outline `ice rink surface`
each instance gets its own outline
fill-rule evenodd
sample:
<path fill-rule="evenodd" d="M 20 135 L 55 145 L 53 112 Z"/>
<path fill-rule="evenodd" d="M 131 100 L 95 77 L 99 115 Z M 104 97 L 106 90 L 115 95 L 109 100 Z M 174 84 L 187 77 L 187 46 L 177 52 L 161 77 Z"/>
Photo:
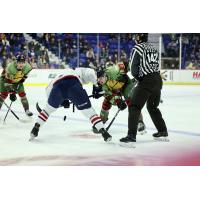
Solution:
<path fill-rule="evenodd" d="M 68 109 L 60 108 L 52 115 L 47 122 L 41 129 L 38 137 L 35 141 L 29 142 L 29 136 L 37 115 L 35 105 L 37 101 L 41 107 L 45 106 L 46 100 L 45 91 L 45 87 L 27 87 L 26 91 L 29 101 L 31 110 L 34 114 L 32 121 L 25 123 L 19 122 L 10 112 L 5 124 L 2 123 L 7 110 L 3 105 L 0 115 L 0 165 L 7 165 L 11 166 L 22 165 L 41 166 L 45 165 L 68 166 L 130 166 L 181 166 L 191 166 L 196 165 L 200 166 L 200 86 L 180 86 L 164 85 L 162 92 L 162 98 L 164 102 L 159 105 L 168 128 L 170 142 L 162 142 L 154 141 L 152 137 L 152 133 L 156 132 L 155 128 L 145 107 L 142 112 L 143 112 L 144 121 L 147 127 L 147 134 L 137 136 L 136 148 L 127 148 L 119 146 L 119 139 L 127 135 L 127 122 L 128 114 L 127 110 L 120 112 L 110 129 L 109 132 L 113 137 L 113 143 L 109 144 L 105 143 L 100 135 L 92 134 L 90 122 L 77 110 L 73 114 L 72 108 Z M 21 119 L 26 119 L 19 99 L 13 103 L 12 108 Z M 97 100 L 91 99 L 93 106 L 99 114 L 103 97 Z M 118 108 L 114 107 L 111 110 L 109 119 L 111 120 Z M 91 94 L 91 89 L 87 85 L 88 94 Z M 62 119 L 65 115 L 67 116 L 66 122 Z M 9 99 L 5 102 L 10 105 Z"/>

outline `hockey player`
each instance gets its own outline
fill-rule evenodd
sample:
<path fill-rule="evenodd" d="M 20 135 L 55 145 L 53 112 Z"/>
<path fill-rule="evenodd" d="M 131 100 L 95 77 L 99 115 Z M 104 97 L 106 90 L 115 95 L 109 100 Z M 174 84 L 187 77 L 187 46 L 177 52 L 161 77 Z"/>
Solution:
<path fill-rule="evenodd" d="M 136 82 L 132 80 L 128 77 L 127 72 L 127 70 L 123 62 L 118 62 L 115 66 L 115 64 L 109 66 L 104 69 L 106 70 L 102 70 L 97 73 L 98 79 L 98 83 L 101 85 L 104 92 L 104 100 L 102 106 L 101 113 L 100 111 L 100 116 L 104 124 L 108 119 L 109 111 L 111 109 L 112 105 L 117 107 L 121 110 L 123 110 L 130 106 L 130 99 L 135 83 Z M 142 115 L 141 113 L 139 120 L 138 127 L 138 131 L 141 135 L 142 134 L 146 133 L 145 126 Z M 103 95 L 99 94 L 100 89 L 94 87 L 93 92 L 93 94 L 94 98 L 98 98 Z M 98 133 L 98 131 L 93 126 L 93 131 L 94 133 Z"/>
<path fill-rule="evenodd" d="M 101 119 L 96 113 L 92 106 L 86 91 L 83 89 L 82 84 L 85 84 L 91 82 L 96 85 L 96 75 L 94 70 L 89 68 L 78 68 L 75 70 L 69 69 L 65 70 L 63 75 L 53 80 L 48 86 L 46 91 L 47 91 L 48 100 L 46 105 L 44 109 L 39 113 L 37 120 L 31 132 L 31 136 L 30 140 L 31 140 L 38 136 L 39 129 L 47 120 L 49 116 L 61 106 L 65 103 L 65 107 L 69 107 L 69 99 L 77 108 L 77 109 L 81 111 L 85 117 L 89 119 L 91 122 L 102 135 L 105 141 L 110 141 L 112 137 L 104 128 L 103 123 Z"/>
<path fill-rule="evenodd" d="M 26 80 L 28 74 L 32 69 L 32 68 L 26 61 L 25 63 L 25 59 L 23 55 L 17 55 L 16 60 L 16 61 L 11 62 L 6 65 L 5 69 L 4 69 L 0 78 L 0 110 L 1 108 L 3 103 L 6 98 L 7 98 L 8 94 L 10 95 L 10 100 L 13 102 L 17 99 L 16 94 L 17 93 L 21 99 L 21 103 L 22 103 L 24 109 L 27 116 L 32 116 L 33 114 L 29 109 L 29 105 L 24 88 L 23 82 Z"/>

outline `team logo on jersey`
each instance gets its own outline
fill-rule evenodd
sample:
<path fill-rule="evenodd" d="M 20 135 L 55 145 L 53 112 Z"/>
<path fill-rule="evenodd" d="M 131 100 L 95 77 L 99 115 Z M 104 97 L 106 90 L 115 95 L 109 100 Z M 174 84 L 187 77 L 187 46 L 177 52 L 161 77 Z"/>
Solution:
<path fill-rule="evenodd" d="M 85 103 L 78 105 L 78 107 L 82 107 L 88 104 L 88 102 L 85 102 Z"/>

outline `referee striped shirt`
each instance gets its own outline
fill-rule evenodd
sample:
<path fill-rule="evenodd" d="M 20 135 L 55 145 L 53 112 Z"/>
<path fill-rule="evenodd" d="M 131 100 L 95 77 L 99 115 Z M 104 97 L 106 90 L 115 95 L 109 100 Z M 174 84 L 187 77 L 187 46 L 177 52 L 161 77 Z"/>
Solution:
<path fill-rule="evenodd" d="M 144 42 L 134 46 L 134 47 L 132 50 L 131 57 L 130 55 L 129 67 L 134 78 L 140 81 L 145 76 L 152 73 L 159 72 L 159 56 L 158 52 L 151 44 Z"/>

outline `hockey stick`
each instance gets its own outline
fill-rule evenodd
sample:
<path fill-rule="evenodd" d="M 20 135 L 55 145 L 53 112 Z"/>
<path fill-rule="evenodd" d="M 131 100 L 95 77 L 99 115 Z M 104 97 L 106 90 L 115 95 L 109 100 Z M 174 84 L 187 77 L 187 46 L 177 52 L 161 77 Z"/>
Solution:
<path fill-rule="evenodd" d="M 7 105 L 2 97 L 0 97 L 3 102 L 3 103 L 8 109 L 7 113 L 4 119 L 4 124 L 5 122 L 5 120 L 7 116 L 9 111 L 13 114 L 15 118 L 21 122 L 25 123 L 23 122 L 30 122 L 28 120 L 24 120 L 19 118 L 11 108 L 12 102 L 11 103 L 9 107 L 8 104 Z"/>
<path fill-rule="evenodd" d="M 14 113 L 10 107 L 11 106 L 9 106 L 5 103 L 4 99 L 0 97 L 3 102 L 3 103 L 11 112 L 19 121 L 19 117 Z M 12 103 L 12 102 L 11 101 L 11 103 Z"/>
<path fill-rule="evenodd" d="M 3 123 L 5 123 L 7 117 L 9 112 L 11 109 L 11 107 L 13 102 L 12 100 L 9 106 L 6 114 L 4 118 Z"/>
<path fill-rule="evenodd" d="M 72 102 L 69 103 L 74 105 L 72 105 L 72 110 L 74 114 L 75 111 L 75 104 Z M 90 98 L 94 96 L 92 95 L 87 96 Z M 66 116 L 64 116 L 64 122 L 66 120 Z"/>
<path fill-rule="evenodd" d="M 119 108 L 115 115 L 106 129 L 107 132 L 111 126 L 116 118 L 120 111 L 120 110 Z"/>
<path fill-rule="evenodd" d="M 6 115 L 5 115 L 3 123 L 5 123 L 7 117 L 9 112 L 11 109 L 11 108 L 13 101 L 11 101 L 10 106 L 8 108 Z M 19 88 L 19 83 L 16 88 L 16 92 Z"/>
<path fill-rule="evenodd" d="M 9 109 L 7 110 L 11 110 L 10 111 L 14 116 L 15 118 L 21 122 L 28 122 L 28 120 L 26 120 L 20 119 L 10 107 L 11 106 L 8 106 L 4 101 L 3 104 Z"/>
<path fill-rule="evenodd" d="M 120 110 L 119 108 L 115 115 L 106 129 L 106 131 L 108 131 L 110 127 L 113 123 L 118 114 L 119 114 Z M 122 100 L 122 96 L 121 94 L 121 98 Z"/>
<path fill-rule="evenodd" d="M 39 105 L 37 101 L 36 106 L 36 108 L 39 113 L 43 111 L 42 110 Z"/>

